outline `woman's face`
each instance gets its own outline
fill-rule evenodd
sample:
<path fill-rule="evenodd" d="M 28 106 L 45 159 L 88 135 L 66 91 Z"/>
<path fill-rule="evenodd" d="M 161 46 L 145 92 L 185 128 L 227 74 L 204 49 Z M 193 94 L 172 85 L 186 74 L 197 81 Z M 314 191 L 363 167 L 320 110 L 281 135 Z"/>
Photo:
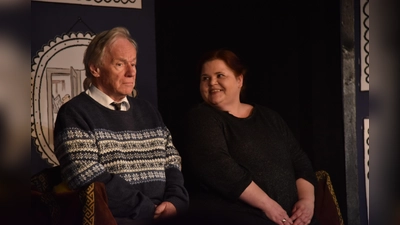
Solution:
<path fill-rule="evenodd" d="M 228 111 L 229 108 L 235 104 L 240 103 L 240 93 L 243 83 L 243 75 L 236 76 L 231 68 L 228 67 L 224 61 L 219 59 L 214 59 L 216 60 L 209 61 L 203 64 L 201 73 L 200 82 L 200 90 L 202 98 L 205 102 L 218 108 L 221 110 Z"/>

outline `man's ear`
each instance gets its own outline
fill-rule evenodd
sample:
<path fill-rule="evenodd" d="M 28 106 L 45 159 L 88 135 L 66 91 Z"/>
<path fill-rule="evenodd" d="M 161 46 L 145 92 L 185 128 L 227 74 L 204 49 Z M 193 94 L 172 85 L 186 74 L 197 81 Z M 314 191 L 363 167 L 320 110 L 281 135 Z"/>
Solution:
<path fill-rule="evenodd" d="M 99 77 L 100 75 L 100 69 L 94 65 L 93 64 L 89 66 L 90 68 L 91 74 L 95 77 Z"/>

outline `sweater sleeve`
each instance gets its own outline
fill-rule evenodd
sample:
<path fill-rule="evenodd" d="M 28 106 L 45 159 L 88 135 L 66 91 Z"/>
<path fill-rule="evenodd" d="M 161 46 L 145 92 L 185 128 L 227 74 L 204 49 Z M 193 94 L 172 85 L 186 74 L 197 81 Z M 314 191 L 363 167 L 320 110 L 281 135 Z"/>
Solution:
<path fill-rule="evenodd" d="M 183 176 L 181 172 L 181 158 L 178 151 L 173 144 L 172 139 L 170 132 L 166 128 L 166 154 L 167 158 L 166 169 L 166 187 L 164 197 L 164 201 L 168 201 L 172 203 L 176 207 L 178 214 L 182 214 L 182 213 L 186 212 L 189 206 L 189 198 L 188 193 L 184 185 L 184 180 Z"/>
<path fill-rule="evenodd" d="M 237 200 L 246 187 L 251 183 L 252 179 L 250 173 L 233 159 L 230 155 L 224 134 L 224 126 L 212 112 L 204 110 L 193 110 L 187 114 L 184 131 L 184 138 L 181 152 L 183 160 L 185 160 L 184 165 L 190 168 L 186 168 L 195 176 L 190 179 L 196 179 L 203 186 L 229 199 Z"/>
<path fill-rule="evenodd" d="M 315 186 L 316 186 L 317 182 L 315 174 L 310 160 L 306 153 L 303 150 L 294 136 L 292 132 L 286 123 L 281 116 L 274 112 L 275 121 L 276 121 L 278 129 L 280 129 L 289 150 L 291 158 L 295 172 L 296 179 L 302 178 L 306 180 Z"/>
<path fill-rule="evenodd" d="M 95 181 L 99 181 L 105 184 L 109 207 L 114 216 L 119 217 L 129 217 L 133 219 L 146 219 L 153 218 L 155 207 L 154 203 L 146 196 L 138 190 L 134 188 L 126 181 L 118 175 L 108 173 L 105 168 L 98 160 L 98 152 L 95 135 L 90 131 L 89 127 L 82 117 L 73 110 L 70 110 L 63 106 L 58 113 L 54 131 L 55 153 L 60 164 L 61 171 L 63 178 L 71 189 L 77 189 L 85 186 Z"/>

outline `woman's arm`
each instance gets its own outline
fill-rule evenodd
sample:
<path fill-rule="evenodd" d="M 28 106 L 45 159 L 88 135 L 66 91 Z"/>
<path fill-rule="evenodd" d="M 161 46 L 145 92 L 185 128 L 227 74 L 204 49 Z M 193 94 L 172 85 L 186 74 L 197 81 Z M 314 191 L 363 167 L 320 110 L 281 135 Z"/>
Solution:
<path fill-rule="evenodd" d="M 314 188 L 314 187 L 311 183 L 306 180 L 302 178 L 300 178 L 296 180 L 296 184 L 298 191 L 298 195 L 299 199 L 302 199 L 307 200 L 313 202 L 315 201 Z"/>
<path fill-rule="evenodd" d="M 317 182 L 315 174 L 310 160 L 307 155 L 302 149 L 291 131 L 284 120 L 277 114 L 278 122 L 278 127 L 280 127 L 281 131 L 289 149 L 292 160 L 296 178 L 296 185 L 298 193 L 298 200 L 293 207 L 291 219 L 294 221 L 294 225 L 303 224 L 309 224 L 313 215 L 314 209 L 314 203 L 315 199 L 314 190 L 314 186 Z"/>
<path fill-rule="evenodd" d="M 314 210 L 315 195 L 314 194 L 314 187 L 311 183 L 306 180 L 302 178 L 300 178 L 296 180 L 296 184 L 298 191 L 298 197 L 299 199 L 293 207 L 291 219 L 293 220 L 295 225 L 306 223 L 304 224 L 309 224 L 313 216 Z"/>
<path fill-rule="evenodd" d="M 289 217 L 284 209 L 275 201 L 268 196 L 257 184 L 252 181 L 250 184 L 243 192 L 240 196 L 240 199 L 250 205 L 263 211 L 266 215 L 266 216 L 277 224 L 293 224 L 292 220 Z M 283 223 L 283 219 L 286 219 L 285 223 Z"/>
<path fill-rule="evenodd" d="M 182 161 L 186 167 L 182 170 L 190 171 L 190 178 L 197 184 L 203 185 L 226 199 L 237 200 L 240 195 L 243 191 L 251 182 L 251 175 L 249 171 L 235 160 L 230 154 L 223 123 L 214 111 L 208 110 L 203 107 L 188 114 L 184 122 L 183 131 L 182 146 L 178 149 L 182 157 Z"/>

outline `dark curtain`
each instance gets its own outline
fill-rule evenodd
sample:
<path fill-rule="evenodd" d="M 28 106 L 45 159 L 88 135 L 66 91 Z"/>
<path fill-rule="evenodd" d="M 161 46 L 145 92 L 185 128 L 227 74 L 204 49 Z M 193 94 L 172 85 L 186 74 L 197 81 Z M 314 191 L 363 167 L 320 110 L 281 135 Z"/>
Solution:
<path fill-rule="evenodd" d="M 173 136 L 178 136 L 182 116 L 192 106 L 201 101 L 198 82 L 197 61 L 202 53 L 210 49 L 225 47 L 234 50 L 249 68 L 246 83 L 245 101 L 265 105 L 279 112 L 288 124 L 312 161 L 315 170 L 325 170 L 330 174 L 344 219 L 347 219 L 343 127 L 342 90 L 340 38 L 340 1 L 324 1 L 302 2 L 293 0 L 287 1 L 271 1 L 193 0 L 189 1 L 179 0 L 169 1 L 155 0 L 157 69 L 158 105 L 166 124 L 170 129 Z"/>

